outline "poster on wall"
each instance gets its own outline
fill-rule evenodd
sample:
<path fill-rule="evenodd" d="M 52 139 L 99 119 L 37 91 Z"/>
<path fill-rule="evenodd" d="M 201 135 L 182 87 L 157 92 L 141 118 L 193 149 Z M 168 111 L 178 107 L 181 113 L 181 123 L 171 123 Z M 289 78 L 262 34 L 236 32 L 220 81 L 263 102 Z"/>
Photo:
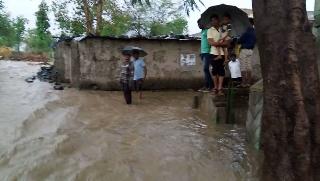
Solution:
<path fill-rule="evenodd" d="M 194 54 L 181 54 L 180 63 L 181 66 L 195 66 L 196 64 L 196 55 Z"/>

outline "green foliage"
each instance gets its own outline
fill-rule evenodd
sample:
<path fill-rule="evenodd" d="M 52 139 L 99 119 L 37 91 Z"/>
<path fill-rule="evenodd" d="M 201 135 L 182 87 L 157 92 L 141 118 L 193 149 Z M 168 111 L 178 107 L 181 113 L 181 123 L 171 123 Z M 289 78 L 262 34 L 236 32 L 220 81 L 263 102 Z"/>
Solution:
<path fill-rule="evenodd" d="M 128 11 L 131 12 L 132 20 L 132 30 L 136 32 L 136 34 L 141 35 L 152 35 L 150 36 L 159 35 L 163 35 L 172 33 L 175 34 L 182 34 L 186 32 L 187 26 L 187 22 L 185 18 L 183 18 L 183 13 L 179 9 L 179 5 L 169 0 L 160 0 L 152 2 L 151 6 L 147 6 L 139 4 L 134 5 L 134 7 L 128 4 Z"/>
<path fill-rule="evenodd" d="M 154 36 L 168 34 L 183 34 L 186 32 L 188 23 L 185 19 L 181 17 L 178 17 L 173 20 L 166 23 L 154 22 L 151 24 L 150 29 L 150 35 Z"/>
<path fill-rule="evenodd" d="M 110 21 L 105 21 L 103 27 L 101 34 L 103 36 L 117 36 L 122 35 L 126 33 L 130 30 L 131 21 L 131 17 L 127 14 L 123 12 L 124 13 L 115 14 L 112 16 Z"/>
<path fill-rule="evenodd" d="M 81 8 L 81 2 L 77 0 L 69 1 L 59 0 L 61 1 L 56 1 L 52 2 L 52 9 L 54 13 L 55 17 L 56 22 L 57 21 L 62 34 L 71 35 L 76 35 L 76 36 L 84 34 L 85 30 L 85 26 L 84 24 L 85 20 L 84 15 Z M 70 3 L 73 7 L 74 12 L 70 12 L 69 9 L 71 9 Z"/>
<path fill-rule="evenodd" d="M 0 0 L 0 10 L 1 12 L 4 8 L 4 5 L 3 0 Z"/>
<path fill-rule="evenodd" d="M 24 18 L 20 16 L 18 17 L 14 20 L 13 26 L 15 31 L 15 42 L 17 47 L 17 51 L 20 51 L 20 45 L 24 38 L 24 34 L 26 29 L 25 25 L 27 21 L 28 20 Z"/>
<path fill-rule="evenodd" d="M 0 30 L 0 46 L 4 46 L 11 47 L 15 44 L 14 38 L 15 40 L 15 35 L 14 30 L 13 23 L 10 19 L 9 15 L 7 13 L 3 12 L 1 12 L 0 15 L 0 25 L 1 23 Z"/>
<path fill-rule="evenodd" d="M 4 9 L 4 5 L 2 0 L 0 0 L 0 46 L 4 46 L 11 47 L 14 45 L 14 30 L 13 23 L 8 14 Z"/>
<path fill-rule="evenodd" d="M 33 29 L 28 31 L 28 36 L 26 41 L 28 46 L 29 50 L 30 51 L 34 53 L 46 53 L 51 51 L 51 46 L 52 40 L 51 36 L 39 36 L 37 32 L 37 29 Z"/>
<path fill-rule="evenodd" d="M 190 12 L 191 11 L 195 11 L 193 10 L 198 9 L 199 11 L 199 7 L 196 1 L 196 0 L 182 0 L 182 3 L 181 8 L 185 8 L 184 9 L 188 16 L 189 16 Z M 141 5 L 145 4 L 149 6 L 155 2 L 150 3 L 150 1 L 148 0 L 131 0 L 131 4 L 134 5 L 138 4 Z M 202 1 L 201 0 L 197 0 L 199 3 L 203 5 L 204 5 Z"/>
<path fill-rule="evenodd" d="M 36 26 L 37 34 L 42 35 L 47 34 L 50 26 L 49 22 L 48 13 L 49 9 L 45 1 L 42 1 L 39 6 L 39 10 L 36 13 Z"/>
<path fill-rule="evenodd" d="M 148 5 L 144 5 L 140 3 L 133 5 L 129 2 L 125 2 L 125 4 L 119 3 L 117 5 L 117 1 L 104 0 L 102 28 L 100 34 L 103 36 L 116 36 L 125 34 L 129 32 L 133 32 L 138 35 L 162 35 L 171 33 L 178 34 L 184 34 L 187 28 L 187 22 L 183 16 L 183 12 L 181 12 L 179 4 L 174 3 L 169 0 L 157 0 Z M 78 0 L 61 0 L 53 2 L 52 8 L 55 15 L 55 18 L 58 23 L 62 33 L 68 35 L 81 35 L 85 33 L 86 27 L 82 1 Z M 94 7 L 94 2 L 89 0 L 90 10 L 94 18 L 96 13 Z"/>
<path fill-rule="evenodd" d="M 39 4 L 39 9 L 36 13 L 36 29 L 31 30 L 28 32 L 28 36 L 27 40 L 28 48 L 33 52 L 37 53 L 48 52 L 51 50 L 52 38 L 50 33 L 48 29 L 49 29 L 50 26 L 48 16 L 48 8 L 47 4 L 43 1 Z"/>

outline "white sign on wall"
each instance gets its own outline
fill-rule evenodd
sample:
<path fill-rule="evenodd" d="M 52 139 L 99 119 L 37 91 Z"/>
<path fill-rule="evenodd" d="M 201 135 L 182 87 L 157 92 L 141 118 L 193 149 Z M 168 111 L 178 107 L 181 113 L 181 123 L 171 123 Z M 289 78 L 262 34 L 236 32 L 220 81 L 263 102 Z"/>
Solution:
<path fill-rule="evenodd" d="M 194 54 L 181 54 L 180 63 L 181 66 L 192 66 L 196 65 L 196 55 Z"/>

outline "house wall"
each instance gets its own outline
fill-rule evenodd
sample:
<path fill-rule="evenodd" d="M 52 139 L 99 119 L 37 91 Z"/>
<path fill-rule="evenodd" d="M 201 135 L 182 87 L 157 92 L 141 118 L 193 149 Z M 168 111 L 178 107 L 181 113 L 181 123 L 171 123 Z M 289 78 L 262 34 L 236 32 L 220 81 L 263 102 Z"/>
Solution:
<path fill-rule="evenodd" d="M 69 42 L 60 42 L 57 46 L 55 50 L 54 57 L 55 61 L 54 63 L 55 69 L 58 73 L 58 81 L 65 82 L 70 82 L 70 78 L 71 74 L 70 69 L 71 51 L 70 44 Z"/>
<path fill-rule="evenodd" d="M 119 90 L 119 68 L 122 58 L 121 51 L 125 46 L 129 45 L 142 47 L 149 54 L 144 58 L 146 63 L 148 71 L 148 75 L 144 85 L 145 89 L 174 89 L 197 88 L 203 85 L 203 74 L 201 61 L 199 56 L 200 45 L 200 41 L 196 40 L 161 40 L 139 39 L 117 39 L 95 38 L 88 38 L 79 42 L 73 41 L 68 43 L 64 42 L 59 43 L 55 52 L 55 64 L 59 71 L 66 81 L 70 81 L 72 85 L 82 88 L 89 88 L 94 86 L 104 90 Z M 195 54 L 195 65 L 188 66 L 186 65 L 181 65 L 181 54 Z"/>

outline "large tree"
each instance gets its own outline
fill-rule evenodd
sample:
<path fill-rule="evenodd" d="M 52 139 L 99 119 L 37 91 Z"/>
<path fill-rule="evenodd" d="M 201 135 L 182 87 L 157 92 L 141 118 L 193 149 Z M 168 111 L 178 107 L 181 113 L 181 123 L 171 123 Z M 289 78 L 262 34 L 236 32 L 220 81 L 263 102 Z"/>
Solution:
<path fill-rule="evenodd" d="M 23 17 L 20 16 L 18 17 L 14 20 L 13 28 L 14 26 L 15 34 L 15 41 L 18 53 L 20 50 L 21 42 L 22 42 L 24 38 L 24 34 L 26 29 L 25 25 L 27 21 L 28 20 Z"/>
<path fill-rule="evenodd" d="M 175 34 L 182 34 L 186 32 L 187 28 L 187 20 L 183 17 L 184 13 L 181 9 L 178 3 L 175 3 L 170 0 L 156 0 L 152 1 L 150 5 L 137 3 L 133 7 L 131 3 L 127 3 L 126 11 L 130 12 L 132 18 L 132 22 L 131 29 L 138 35 L 163 35 L 172 33 Z"/>
<path fill-rule="evenodd" d="M 15 42 L 15 35 L 14 31 L 13 22 L 10 18 L 9 14 L 4 10 L 4 6 L 3 1 L 0 0 L 0 46 L 6 46 L 10 47 L 14 46 Z"/>
<path fill-rule="evenodd" d="M 264 150 L 265 158 L 263 166 L 263 180 L 282 180 L 299 181 L 320 180 L 320 92 L 320 88 L 317 65 L 315 39 L 311 31 L 311 27 L 307 17 L 305 0 L 253 0 L 254 14 L 260 55 L 264 89 L 264 107 L 262 121 L 262 149 Z"/>
<path fill-rule="evenodd" d="M 177 5 L 168 0 L 159 0 L 155 1 L 150 5 L 142 4 L 136 4 L 133 6 L 131 2 L 122 1 L 124 2 L 105 0 L 70 0 L 60 0 L 54 2 L 52 7 L 55 14 L 56 20 L 58 22 L 63 34 L 80 35 L 84 33 L 88 34 L 103 35 L 123 35 L 131 30 L 139 35 L 152 35 L 167 34 L 168 32 L 172 32 L 176 34 L 185 33 L 187 22 L 183 17 L 181 11 Z M 71 12 L 70 9 L 74 9 Z"/>
<path fill-rule="evenodd" d="M 38 53 L 45 52 L 49 52 L 51 49 L 51 45 L 52 41 L 51 34 L 49 30 L 50 25 L 48 15 L 49 8 L 45 1 L 42 1 L 39 6 L 39 10 L 36 13 L 36 29 L 32 30 L 29 31 L 29 37 L 27 43 L 28 43 L 28 47 L 34 52 Z"/>
<path fill-rule="evenodd" d="M 100 35 L 103 28 L 104 19 L 103 16 L 109 17 L 110 13 L 114 13 L 118 8 L 119 4 L 115 1 L 109 0 L 60 0 L 53 2 L 53 10 L 55 14 L 56 20 L 59 24 L 60 28 L 66 33 L 75 33 L 82 34 L 83 32 L 77 30 L 83 30 L 87 34 L 91 34 Z M 73 11 L 68 11 L 73 8 Z"/>

